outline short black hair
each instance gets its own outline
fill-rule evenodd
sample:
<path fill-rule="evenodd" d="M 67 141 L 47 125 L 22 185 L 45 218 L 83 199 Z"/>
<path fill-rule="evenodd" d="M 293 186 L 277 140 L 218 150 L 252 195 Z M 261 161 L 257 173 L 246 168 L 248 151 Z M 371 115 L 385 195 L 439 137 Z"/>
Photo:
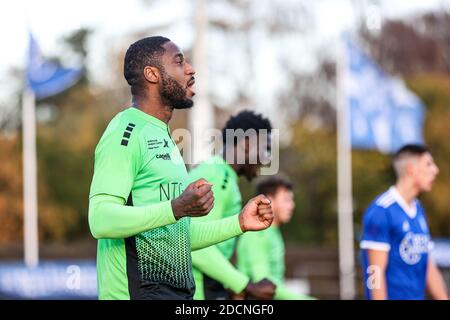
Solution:
<path fill-rule="evenodd" d="M 393 159 L 395 161 L 404 155 L 411 155 L 420 156 L 426 153 L 428 153 L 431 151 L 426 146 L 418 144 L 407 144 L 402 147 L 394 154 Z"/>
<path fill-rule="evenodd" d="M 268 196 L 275 196 L 279 189 L 279 188 L 283 187 L 287 189 L 292 191 L 293 189 L 293 185 L 291 181 L 286 177 L 282 175 L 278 174 L 279 175 L 270 176 L 262 179 L 258 182 L 256 187 L 257 193 L 258 194 L 262 194 Z"/>
<path fill-rule="evenodd" d="M 132 95 L 139 95 L 143 93 L 144 85 L 143 87 L 144 82 L 143 69 L 147 66 L 158 67 L 162 72 L 164 69 L 160 59 L 165 52 L 165 49 L 161 46 L 172 40 L 161 36 L 153 36 L 151 37 L 147 37 L 139 40 L 130 45 L 125 55 L 124 64 L 124 76 L 127 82 L 130 86 Z"/>
<path fill-rule="evenodd" d="M 397 178 L 398 180 L 401 176 L 405 166 L 405 162 L 408 158 L 416 156 L 417 157 L 421 156 L 426 153 L 429 153 L 430 151 L 426 146 L 418 144 L 407 144 L 402 147 L 393 155 L 392 160 L 392 165 Z"/>
<path fill-rule="evenodd" d="M 224 146 L 226 143 L 226 134 L 227 130 L 236 130 L 241 129 L 245 132 L 250 129 L 254 129 L 258 134 L 260 130 L 267 130 L 268 135 L 272 129 L 271 122 L 266 118 L 261 115 L 249 110 L 244 110 L 235 115 L 230 117 L 222 130 L 222 135 Z M 234 144 L 238 143 L 237 142 L 237 137 L 234 138 Z"/>

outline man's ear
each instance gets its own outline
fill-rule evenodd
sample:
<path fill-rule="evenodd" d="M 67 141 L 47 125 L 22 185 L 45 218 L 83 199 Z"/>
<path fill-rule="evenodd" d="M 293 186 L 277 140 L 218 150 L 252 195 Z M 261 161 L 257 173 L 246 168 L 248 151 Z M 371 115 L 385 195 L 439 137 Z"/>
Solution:
<path fill-rule="evenodd" d="M 144 76 L 147 81 L 154 84 L 159 82 L 160 74 L 159 69 L 155 67 L 150 66 L 146 66 L 144 69 Z"/>
<path fill-rule="evenodd" d="M 406 175 L 410 176 L 415 174 L 416 168 L 416 162 L 414 161 L 408 161 L 407 165 L 406 163 L 405 171 Z"/>

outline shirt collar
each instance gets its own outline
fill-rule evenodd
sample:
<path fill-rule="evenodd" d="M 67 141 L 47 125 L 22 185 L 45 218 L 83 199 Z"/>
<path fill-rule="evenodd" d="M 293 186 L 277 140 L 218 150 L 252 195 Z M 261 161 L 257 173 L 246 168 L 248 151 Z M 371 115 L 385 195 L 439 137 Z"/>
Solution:
<path fill-rule="evenodd" d="M 132 105 L 129 109 L 133 112 L 140 117 L 153 124 L 166 130 L 168 129 L 168 125 L 164 122 L 157 118 L 148 114 L 137 108 L 133 106 Z"/>
<path fill-rule="evenodd" d="M 394 199 L 398 204 L 412 220 L 417 214 L 417 210 L 416 199 L 414 199 L 411 206 L 408 205 L 405 200 L 399 192 L 395 186 L 391 186 L 389 190 L 390 193 Z"/>

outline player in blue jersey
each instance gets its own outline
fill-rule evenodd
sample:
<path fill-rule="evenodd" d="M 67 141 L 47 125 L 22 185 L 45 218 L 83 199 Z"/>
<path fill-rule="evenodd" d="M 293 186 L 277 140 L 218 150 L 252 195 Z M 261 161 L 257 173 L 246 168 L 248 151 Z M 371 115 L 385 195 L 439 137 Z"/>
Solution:
<path fill-rule="evenodd" d="M 362 253 L 365 294 L 368 299 L 421 300 L 425 298 L 426 290 L 432 299 L 448 299 L 447 289 L 440 272 L 430 256 L 429 251 L 432 246 L 426 215 L 423 207 L 416 197 L 421 193 L 431 191 L 433 183 L 439 171 L 430 152 L 426 147 L 418 145 L 405 145 L 393 156 L 393 166 L 397 177 L 396 184 L 375 199 L 366 210 L 363 219 L 363 232 L 360 244 Z"/>

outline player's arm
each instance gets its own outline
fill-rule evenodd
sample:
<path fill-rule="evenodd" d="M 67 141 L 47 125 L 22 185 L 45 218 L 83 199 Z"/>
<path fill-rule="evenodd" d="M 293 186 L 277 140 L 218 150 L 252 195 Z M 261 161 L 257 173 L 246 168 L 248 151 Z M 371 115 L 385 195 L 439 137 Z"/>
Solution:
<path fill-rule="evenodd" d="M 426 279 L 426 286 L 429 293 L 433 299 L 438 300 L 447 300 L 449 299 L 446 285 L 444 281 L 441 273 L 431 257 L 428 257 L 428 267 Z"/>
<path fill-rule="evenodd" d="M 270 253 L 271 240 L 269 234 L 264 232 L 256 233 L 247 234 L 240 239 L 241 243 L 238 247 L 238 255 L 245 255 L 245 261 L 247 261 L 247 271 L 251 279 L 255 281 L 259 281 L 263 279 L 268 279 L 273 282 L 276 286 L 273 299 L 278 300 L 309 300 L 314 298 L 308 296 L 295 293 L 290 290 L 282 283 L 273 279 L 271 269 L 269 251 Z"/>
<path fill-rule="evenodd" d="M 273 299 L 278 300 L 315 300 L 315 298 L 309 296 L 296 293 L 286 287 L 284 283 L 271 278 L 271 269 L 269 253 L 270 252 L 269 247 L 271 244 L 270 238 L 268 233 L 253 233 L 247 240 L 247 249 L 245 253 L 248 255 L 248 260 L 250 264 L 250 270 L 251 278 L 257 281 L 263 279 L 268 279 L 276 285 Z"/>
<path fill-rule="evenodd" d="M 138 207 L 125 205 L 125 199 L 116 196 L 104 194 L 100 194 L 92 197 L 89 202 L 89 224 L 92 235 L 97 239 L 104 238 L 126 238 L 155 228 L 174 223 L 177 221 L 173 213 L 170 201 L 163 202 L 148 206 Z"/>
<path fill-rule="evenodd" d="M 192 261 L 194 266 L 209 277 L 221 283 L 226 288 L 239 295 L 250 295 L 258 299 L 263 300 L 272 299 L 275 288 L 274 284 L 266 279 L 258 282 L 251 282 L 247 276 L 234 267 L 231 263 L 220 251 L 216 246 L 212 246 L 192 252 Z"/>
<path fill-rule="evenodd" d="M 365 213 L 363 220 L 363 233 L 360 245 L 361 249 L 367 251 L 367 270 L 363 270 L 367 275 L 367 280 L 365 284 L 370 293 L 370 298 L 376 300 L 381 300 L 388 299 L 388 285 L 386 279 L 386 269 L 389 261 L 390 241 L 390 224 L 388 218 L 388 214 L 385 208 L 378 206 L 374 206 Z"/>
<path fill-rule="evenodd" d="M 234 267 L 231 263 L 220 251 L 216 246 L 212 246 L 192 252 L 192 265 L 209 277 L 223 284 L 227 288 L 231 289 L 235 294 L 241 293 L 247 286 L 249 282 L 249 278 Z"/>
<path fill-rule="evenodd" d="M 262 232 L 263 233 L 251 233 L 245 235 L 239 239 L 238 252 L 238 256 L 244 255 L 247 262 L 247 272 L 250 278 L 255 281 L 258 281 L 265 278 L 270 278 L 271 273 L 270 266 L 270 260 L 268 247 L 270 246 L 270 240 L 266 233 Z"/>
<path fill-rule="evenodd" d="M 200 216 L 208 213 L 211 209 L 213 205 L 213 198 L 210 186 L 206 181 L 201 179 L 190 184 L 179 197 L 171 201 L 160 202 L 152 205 L 139 207 L 135 206 L 126 206 L 124 198 L 111 195 L 103 194 L 96 195 L 91 198 L 89 204 L 89 223 L 91 232 L 95 238 L 126 238 L 159 227 L 174 223 L 179 219 L 186 216 Z"/>
<path fill-rule="evenodd" d="M 242 234 L 247 231 L 254 231 L 266 229 L 270 226 L 273 220 L 273 215 L 269 199 L 263 195 L 259 195 L 250 200 L 242 210 L 240 214 L 214 221 L 208 222 L 201 222 L 191 221 L 191 246 L 192 250 L 198 250 L 221 242 Z"/>
<path fill-rule="evenodd" d="M 367 253 L 369 263 L 368 270 L 365 271 L 369 273 L 368 281 L 367 285 L 371 293 L 371 298 L 374 300 L 387 300 L 387 287 L 385 273 L 386 275 L 386 268 L 388 261 L 388 252 L 383 250 L 377 250 L 369 249 Z"/>
<path fill-rule="evenodd" d="M 246 256 L 248 274 L 253 281 L 260 281 L 263 279 L 267 279 L 274 283 L 275 283 L 275 290 L 273 298 L 280 300 L 296 300 L 301 299 L 301 296 L 294 293 L 289 290 L 282 284 L 275 282 L 273 278 L 272 280 L 271 273 L 269 251 L 268 247 L 270 246 L 270 239 L 267 233 L 253 233 L 244 235 L 244 238 L 240 239 L 241 243 L 237 254 Z"/>
<path fill-rule="evenodd" d="M 244 232 L 241 228 L 239 221 L 238 215 L 214 221 L 203 222 L 199 221 L 191 220 L 190 234 L 191 236 L 191 248 L 193 251 L 208 247 L 215 244 L 229 239 L 239 235 Z"/>

